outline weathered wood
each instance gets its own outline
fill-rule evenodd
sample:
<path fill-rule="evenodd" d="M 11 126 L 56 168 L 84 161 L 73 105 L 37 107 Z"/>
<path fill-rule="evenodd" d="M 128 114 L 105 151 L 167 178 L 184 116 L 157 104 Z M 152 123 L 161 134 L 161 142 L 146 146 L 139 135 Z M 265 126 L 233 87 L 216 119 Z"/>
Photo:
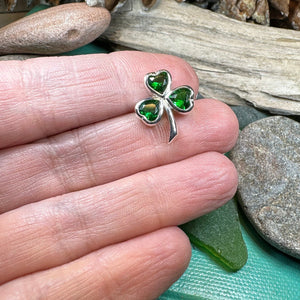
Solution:
<path fill-rule="evenodd" d="M 146 51 L 167 53 L 179 56 L 188 61 L 195 68 L 200 80 L 200 93 L 205 96 L 217 98 L 230 104 L 251 103 L 257 107 L 284 114 L 300 114 L 300 32 L 290 30 L 267 27 L 237 21 L 201 8 L 185 3 L 178 3 L 173 0 L 163 0 L 154 8 L 146 12 L 142 8 L 141 1 L 133 1 L 133 9 L 128 12 L 114 14 L 110 27 L 105 34 L 108 39 L 117 44 L 135 49 Z"/>

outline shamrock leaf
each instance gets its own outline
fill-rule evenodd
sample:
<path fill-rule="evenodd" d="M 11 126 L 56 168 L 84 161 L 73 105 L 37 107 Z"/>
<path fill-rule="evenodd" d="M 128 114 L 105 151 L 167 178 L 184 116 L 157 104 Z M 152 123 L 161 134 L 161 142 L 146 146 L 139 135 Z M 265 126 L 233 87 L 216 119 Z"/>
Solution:
<path fill-rule="evenodd" d="M 165 92 L 169 91 L 171 83 L 171 76 L 169 72 L 165 70 L 159 70 L 161 71 L 150 73 L 148 73 L 145 77 L 145 83 L 148 88 L 153 92 L 159 96 L 164 96 Z"/>
<path fill-rule="evenodd" d="M 151 125 L 155 124 L 160 120 L 163 113 L 163 106 L 161 102 L 161 101 L 150 98 L 148 98 L 137 103 L 136 108 L 136 113 L 147 125 Z"/>
<path fill-rule="evenodd" d="M 185 113 L 190 111 L 194 105 L 194 92 L 192 88 L 186 85 L 178 87 L 173 90 L 170 90 L 172 79 L 170 73 L 166 70 L 160 70 L 160 71 L 148 73 L 144 79 L 146 87 L 153 93 L 153 97 L 142 100 L 136 104 L 135 111 L 138 117 L 147 125 L 155 125 L 160 121 L 164 110 L 166 111 L 170 125 L 170 134 L 169 143 L 173 140 L 177 134 L 177 129 L 174 116 L 173 117 L 172 109 L 180 113 Z"/>
<path fill-rule="evenodd" d="M 188 112 L 193 108 L 194 104 L 193 100 L 194 94 L 193 90 L 188 86 L 181 86 L 172 91 L 167 95 L 167 99 L 170 104 L 172 108 L 179 112 L 184 112 L 182 113 Z"/>

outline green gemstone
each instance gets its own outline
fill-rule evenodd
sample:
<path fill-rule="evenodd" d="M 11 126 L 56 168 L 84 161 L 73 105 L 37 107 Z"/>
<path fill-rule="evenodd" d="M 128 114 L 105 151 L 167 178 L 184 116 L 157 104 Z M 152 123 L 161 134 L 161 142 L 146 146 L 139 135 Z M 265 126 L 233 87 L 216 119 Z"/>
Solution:
<path fill-rule="evenodd" d="M 139 107 L 139 113 L 144 116 L 145 116 L 147 120 L 151 121 L 155 121 L 158 117 L 159 113 L 159 109 L 160 101 L 152 99 L 147 100 L 143 101 Z"/>
<path fill-rule="evenodd" d="M 166 89 L 168 85 L 168 76 L 167 72 L 163 71 L 156 75 L 150 75 L 148 78 L 147 82 L 150 87 L 154 90 L 161 94 L 163 94 Z"/>
<path fill-rule="evenodd" d="M 170 94 L 169 98 L 175 106 L 182 110 L 187 110 L 191 105 L 191 100 L 190 102 L 191 94 L 192 94 L 191 90 L 185 87 L 183 87 L 175 90 Z"/>

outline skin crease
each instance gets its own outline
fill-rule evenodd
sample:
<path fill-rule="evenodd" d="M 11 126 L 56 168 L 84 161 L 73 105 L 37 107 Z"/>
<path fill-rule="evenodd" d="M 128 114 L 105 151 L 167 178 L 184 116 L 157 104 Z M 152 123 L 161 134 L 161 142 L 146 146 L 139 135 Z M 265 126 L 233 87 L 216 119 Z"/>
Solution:
<path fill-rule="evenodd" d="M 147 127 L 133 114 L 135 104 L 150 95 L 144 85 L 144 74 L 166 68 L 172 75 L 172 88 L 187 84 L 197 91 L 198 79 L 191 67 L 181 59 L 166 55 L 124 51 L 118 53 L 69 57 L 36 58 L 21 62 L 15 61 L 1 62 L 0 91 L 0 229 L 0 299 L 113 299 L 155 299 L 180 277 L 188 265 L 191 253 L 190 244 L 187 237 L 177 226 L 219 207 L 234 195 L 237 185 L 237 174 L 233 164 L 222 154 L 234 147 L 238 134 L 238 123 L 232 110 L 221 102 L 211 99 L 196 100 L 194 109 L 184 116 L 174 113 L 179 132 L 173 143 L 168 145 L 169 126 L 165 116 L 155 127 Z"/>

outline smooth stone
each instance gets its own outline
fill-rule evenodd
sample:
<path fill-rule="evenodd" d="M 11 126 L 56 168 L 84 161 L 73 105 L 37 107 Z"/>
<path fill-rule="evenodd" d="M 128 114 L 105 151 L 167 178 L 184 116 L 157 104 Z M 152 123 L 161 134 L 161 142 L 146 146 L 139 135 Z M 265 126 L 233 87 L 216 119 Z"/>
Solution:
<path fill-rule="evenodd" d="M 248 218 L 261 236 L 271 244 L 282 251 L 296 258 L 300 259 L 300 123 L 289 118 L 279 116 L 275 116 L 259 120 L 250 124 L 244 128 L 240 134 L 237 144 L 231 152 L 230 156 L 238 171 L 239 175 L 239 184 L 238 191 L 239 201 Z"/>
<path fill-rule="evenodd" d="M 231 106 L 231 108 L 234 112 L 239 122 L 239 129 L 241 130 L 246 126 L 251 123 L 260 119 L 270 116 L 270 114 L 266 112 L 263 112 L 254 108 L 255 107 L 249 106 L 244 105 L 242 106 Z"/>
<path fill-rule="evenodd" d="M 101 35 L 107 28 L 110 22 L 110 13 L 105 8 L 99 7 L 90 7 L 83 3 L 70 3 L 49 8 L 35 13 L 23 18 L 0 29 L 0 54 L 28 53 L 35 54 L 55 54 L 70 51 L 83 46 L 91 42 Z"/>

